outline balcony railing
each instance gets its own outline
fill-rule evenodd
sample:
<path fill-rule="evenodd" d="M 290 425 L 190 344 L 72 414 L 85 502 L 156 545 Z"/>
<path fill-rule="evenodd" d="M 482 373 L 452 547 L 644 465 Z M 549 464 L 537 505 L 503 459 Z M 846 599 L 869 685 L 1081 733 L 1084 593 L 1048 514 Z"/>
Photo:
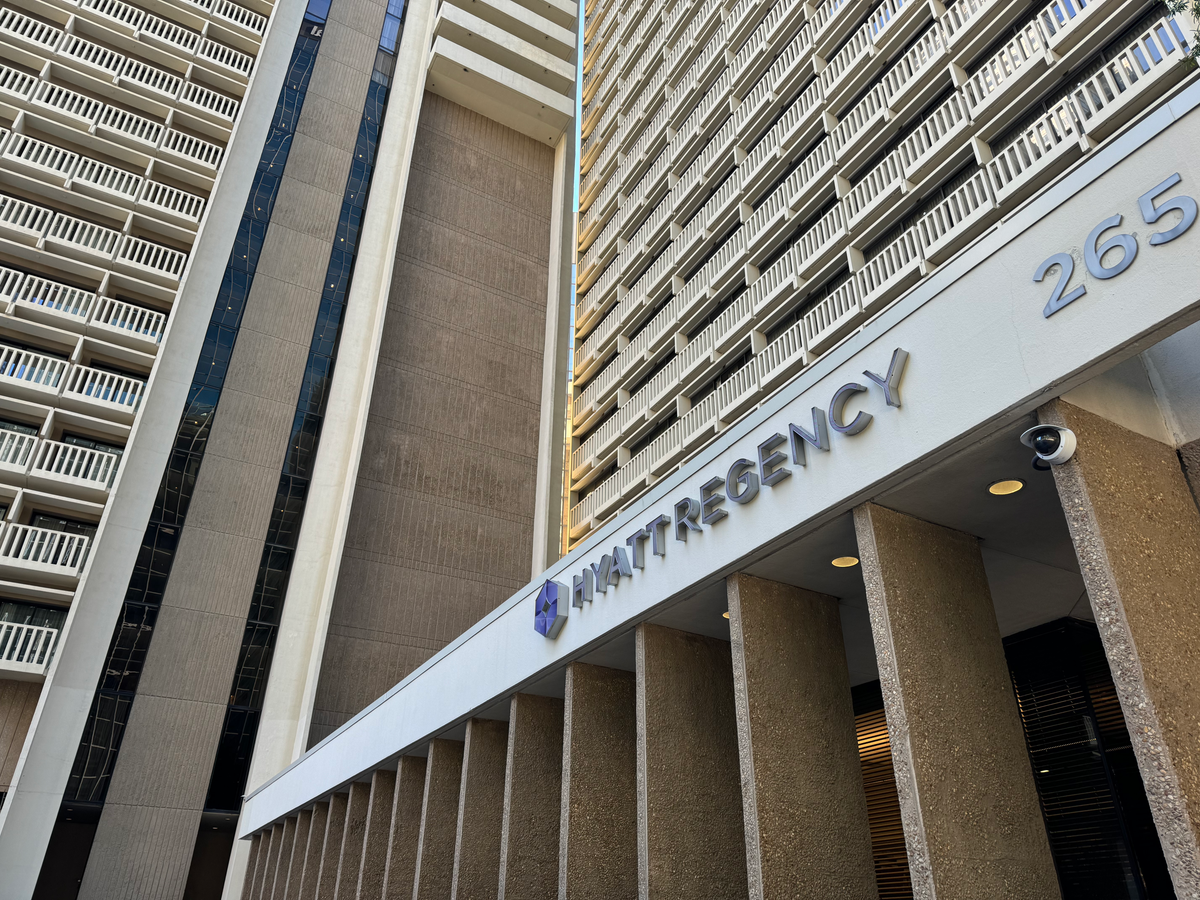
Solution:
<path fill-rule="evenodd" d="M 91 314 L 97 295 L 85 290 L 56 282 L 39 276 L 21 274 L 19 282 L 14 286 L 10 296 L 13 301 L 75 321 L 85 322 Z"/>
<path fill-rule="evenodd" d="M 107 493 L 120 460 L 117 455 L 59 441 L 43 440 L 37 450 L 29 470 L 30 479 L 67 484 L 101 493 Z"/>
<path fill-rule="evenodd" d="M 803 316 L 801 321 L 804 327 L 806 347 L 813 353 L 820 353 L 843 336 L 861 320 L 862 312 L 857 281 L 851 278 L 829 294 Z"/>
<path fill-rule="evenodd" d="M 68 360 L 6 345 L 0 344 L 0 382 L 32 390 L 38 394 L 54 396 L 58 393 L 59 387 L 69 367 Z"/>
<path fill-rule="evenodd" d="M 916 226 L 921 240 L 923 256 L 935 263 L 950 255 L 963 243 L 970 238 L 973 227 L 983 220 L 996 205 L 988 179 L 983 170 L 978 170 L 964 183 L 917 221 Z"/>
<path fill-rule="evenodd" d="M 145 382 L 139 379 L 81 365 L 72 367 L 64 383 L 62 394 L 65 399 L 74 399 L 87 406 L 94 406 L 126 414 L 130 418 L 136 413 L 145 390 Z"/>
<path fill-rule="evenodd" d="M 866 260 L 863 267 L 856 275 L 860 300 L 864 311 L 870 314 L 897 296 L 911 285 L 921 274 L 922 257 L 918 230 L 914 227 L 907 230 L 872 257 Z"/>
<path fill-rule="evenodd" d="M 84 535 L 66 533 L 28 525 L 8 524 L 0 535 L 0 570 L 18 570 L 23 574 L 32 573 L 72 580 L 77 576 L 85 558 L 90 539 Z"/>
<path fill-rule="evenodd" d="M 121 335 L 135 337 L 148 343 L 157 344 L 161 342 L 166 327 L 167 317 L 165 313 L 140 307 L 128 302 L 105 296 L 98 304 L 92 324 L 116 332 Z"/>
<path fill-rule="evenodd" d="M 38 436 L 4 429 L 0 431 L 0 470 L 22 476 L 26 473 L 34 450 L 38 442 Z"/>
<path fill-rule="evenodd" d="M 1007 146 L 993 151 L 995 156 L 986 166 L 997 203 L 1002 204 L 1010 198 L 1018 196 L 1036 186 L 1038 177 L 1051 173 L 1055 166 L 1081 151 L 1081 131 L 1073 102 L 1069 98 L 1060 102 L 1051 110 L 1025 129 Z"/>
<path fill-rule="evenodd" d="M 54 628 L 0 621 L 0 673 L 7 677 L 16 676 L 18 680 L 23 676 L 38 679 L 43 675 L 52 658 L 59 631 Z"/>

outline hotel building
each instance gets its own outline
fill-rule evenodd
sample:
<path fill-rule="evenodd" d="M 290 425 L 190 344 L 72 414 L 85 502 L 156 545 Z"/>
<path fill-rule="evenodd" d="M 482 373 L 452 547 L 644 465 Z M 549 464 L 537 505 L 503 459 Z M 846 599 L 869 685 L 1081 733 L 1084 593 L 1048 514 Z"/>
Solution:
<path fill-rule="evenodd" d="M 1200 898 L 1200 606 L 1200 331 L 1199 327 L 1200 86 L 1192 64 L 1198 22 L 1160 3 L 994 0 L 822 0 L 596 0 L 585 4 L 577 267 L 563 556 L 284 769 L 248 789 L 236 829 L 248 858 L 232 897 L 577 898 Z"/>
<path fill-rule="evenodd" d="M 240 885 L 251 845 L 234 840 L 242 796 L 291 763 L 527 582 L 560 552 L 570 298 L 577 8 L 566 0 L 220 0 L 6 0 L 0 7 L 0 805 L 0 897 L 220 898 L 227 878 Z"/>

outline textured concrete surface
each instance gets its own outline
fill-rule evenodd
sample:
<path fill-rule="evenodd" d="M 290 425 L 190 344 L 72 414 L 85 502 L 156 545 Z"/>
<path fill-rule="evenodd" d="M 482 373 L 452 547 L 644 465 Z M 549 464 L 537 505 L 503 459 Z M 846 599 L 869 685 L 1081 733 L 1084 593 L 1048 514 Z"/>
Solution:
<path fill-rule="evenodd" d="M 539 416 L 541 403 L 554 150 L 427 91 L 422 104 L 366 430 L 310 728 L 310 747 L 399 681 L 530 579 Z"/>
<path fill-rule="evenodd" d="M 383 900 L 412 900 L 426 773 L 426 758 L 405 756 L 398 761 L 384 880 L 382 891 Z"/>
<path fill-rule="evenodd" d="M 877 897 L 868 813 L 857 746 L 854 714 L 837 598 L 739 573 L 727 579 L 749 895 L 754 900 L 783 897 L 823 900 L 830 897 L 871 899 Z"/>
<path fill-rule="evenodd" d="M 1068 463 L 1052 470 L 1095 616 L 1176 893 L 1181 898 L 1200 898 L 1200 713 L 1200 516 L 1174 449 L 1059 400 L 1039 410 L 1039 420 L 1073 429 L 1078 439 L 1077 452 Z"/>
<path fill-rule="evenodd" d="M 325 830 L 320 851 L 320 862 L 313 893 L 313 897 L 330 898 L 335 897 L 338 869 L 348 810 L 349 794 L 339 793 L 330 797 L 326 818 Z"/>
<path fill-rule="evenodd" d="M 274 871 L 269 874 L 269 878 L 264 884 L 262 896 L 265 900 L 281 900 L 284 894 L 293 851 L 295 846 L 297 817 L 287 817 L 281 825 L 276 826 L 277 833 L 282 829 Z"/>
<path fill-rule="evenodd" d="M 637 690 L 638 890 L 639 900 L 708 900 L 713 897 L 732 898 L 748 897 L 745 844 L 732 667 L 730 645 L 723 641 L 644 623 L 636 630 Z"/>
<path fill-rule="evenodd" d="M 518 693 L 512 699 L 510 709 L 498 899 L 515 900 L 555 900 L 558 890 L 558 852 L 561 811 L 564 702 L 557 698 Z"/>
<path fill-rule="evenodd" d="M 396 780 L 396 772 L 388 769 L 375 770 L 372 777 L 363 846 L 358 868 L 356 898 L 378 900 L 382 895 L 388 849 Z"/>
<path fill-rule="evenodd" d="M 254 835 L 251 841 L 250 853 L 245 876 L 243 883 L 242 898 L 249 898 L 253 896 L 255 887 L 259 882 L 263 860 L 262 849 L 264 842 L 269 841 L 269 832 L 259 832 Z"/>
<path fill-rule="evenodd" d="M 298 887 L 294 895 L 296 900 L 314 900 L 319 880 L 325 836 L 330 808 L 330 801 L 317 801 L 313 807 L 309 834 L 305 849 L 304 862 Z M 292 894 L 290 890 L 288 900 L 292 900 Z"/>
<path fill-rule="evenodd" d="M 467 725 L 462 768 L 451 896 L 452 900 L 493 900 L 497 896 L 500 861 L 500 848 L 504 806 L 504 792 L 508 737 L 508 722 L 472 718 Z"/>
<path fill-rule="evenodd" d="M 285 168 L 213 425 L 134 702 L 79 896 L 101 900 L 122 897 L 177 899 L 184 891 L 213 765 L 303 373 L 387 0 L 334 0 L 297 128 L 306 138 L 297 157 L 299 168 Z M 331 109 L 339 110 L 348 127 L 323 129 L 316 120 Z"/>
<path fill-rule="evenodd" d="M 453 879 L 454 857 L 464 747 L 462 742 L 434 739 L 429 744 L 412 900 L 445 900 L 450 897 Z"/>
<path fill-rule="evenodd" d="M 267 844 L 267 848 L 260 877 L 257 881 L 251 900 L 269 900 L 274 884 L 278 862 L 280 855 L 284 828 L 281 822 L 272 827 Z"/>
<path fill-rule="evenodd" d="M 637 864 L 637 761 L 636 680 L 633 673 L 573 662 L 567 669 L 565 689 L 558 897 L 562 900 L 631 900 L 638 895 Z"/>
<path fill-rule="evenodd" d="M 1058 898 L 1060 894 L 977 538 L 870 504 L 855 508 L 854 518 L 884 699 L 915 898 L 1011 898 L 1015 900 Z"/>
<path fill-rule="evenodd" d="M 363 782 L 354 782 L 350 786 L 340 849 L 337 856 L 337 875 L 332 900 L 351 900 L 355 897 L 366 832 L 371 790 L 371 784 Z"/>
<path fill-rule="evenodd" d="M 4 680 L 0 684 L 0 791 L 7 792 L 35 709 L 41 692 L 41 684 Z"/>
<path fill-rule="evenodd" d="M 313 812 L 311 808 L 300 810 L 296 818 L 295 836 L 288 863 L 287 875 L 282 887 L 282 893 L 277 889 L 275 897 L 284 900 L 298 900 L 312 827 Z"/>

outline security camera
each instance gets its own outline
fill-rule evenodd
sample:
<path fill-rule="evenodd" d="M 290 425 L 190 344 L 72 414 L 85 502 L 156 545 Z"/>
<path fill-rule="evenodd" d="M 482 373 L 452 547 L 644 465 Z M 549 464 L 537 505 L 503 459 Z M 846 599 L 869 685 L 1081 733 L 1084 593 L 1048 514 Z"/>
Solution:
<path fill-rule="evenodd" d="M 1024 432 L 1020 437 L 1021 442 L 1034 450 L 1036 455 L 1032 462 L 1033 468 L 1042 471 L 1048 470 L 1051 466 L 1065 464 L 1073 455 L 1076 448 L 1076 436 L 1070 429 L 1049 425 L 1039 425 Z"/>

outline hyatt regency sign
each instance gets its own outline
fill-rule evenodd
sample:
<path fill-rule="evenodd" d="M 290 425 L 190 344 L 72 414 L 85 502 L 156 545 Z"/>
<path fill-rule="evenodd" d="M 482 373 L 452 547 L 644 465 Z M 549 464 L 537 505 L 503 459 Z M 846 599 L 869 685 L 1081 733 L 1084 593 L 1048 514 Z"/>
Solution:
<path fill-rule="evenodd" d="M 716 474 L 701 485 L 698 497 L 684 496 L 673 504 L 672 516 L 661 514 L 627 537 L 624 546 L 617 545 L 572 577 L 572 587 L 547 579 L 535 599 L 535 630 L 549 639 L 557 637 L 566 622 L 571 607 L 582 608 L 600 595 L 619 588 L 645 567 L 647 556 L 665 557 L 670 539 L 686 543 L 689 534 L 713 526 L 729 516 L 734 507 L 752 502 L 764 487 L 773 487 L 793 475 L 791 466 L 805 466 L 807 451 L 830 452 L 829 428 L 847 437 L 862 433 L 874 418 L 871 414 L 860 411 L 847 422 L 844 407 L 853 396 L 870 391 L 867 386 L 853 381 L 836 389 L 826 409 L 813 406 L 811 428 L 790 422 L 786 433 L 776 433 L 757 446 L 756 459 L 738 458 L 723 475 Z M 907 351 L 897 348 L 893 353 L 885 376 L 864 370 L 864 376 L 878 389 L 888 407 L 901 407 L 900 385 L 908 358 Z"/>

